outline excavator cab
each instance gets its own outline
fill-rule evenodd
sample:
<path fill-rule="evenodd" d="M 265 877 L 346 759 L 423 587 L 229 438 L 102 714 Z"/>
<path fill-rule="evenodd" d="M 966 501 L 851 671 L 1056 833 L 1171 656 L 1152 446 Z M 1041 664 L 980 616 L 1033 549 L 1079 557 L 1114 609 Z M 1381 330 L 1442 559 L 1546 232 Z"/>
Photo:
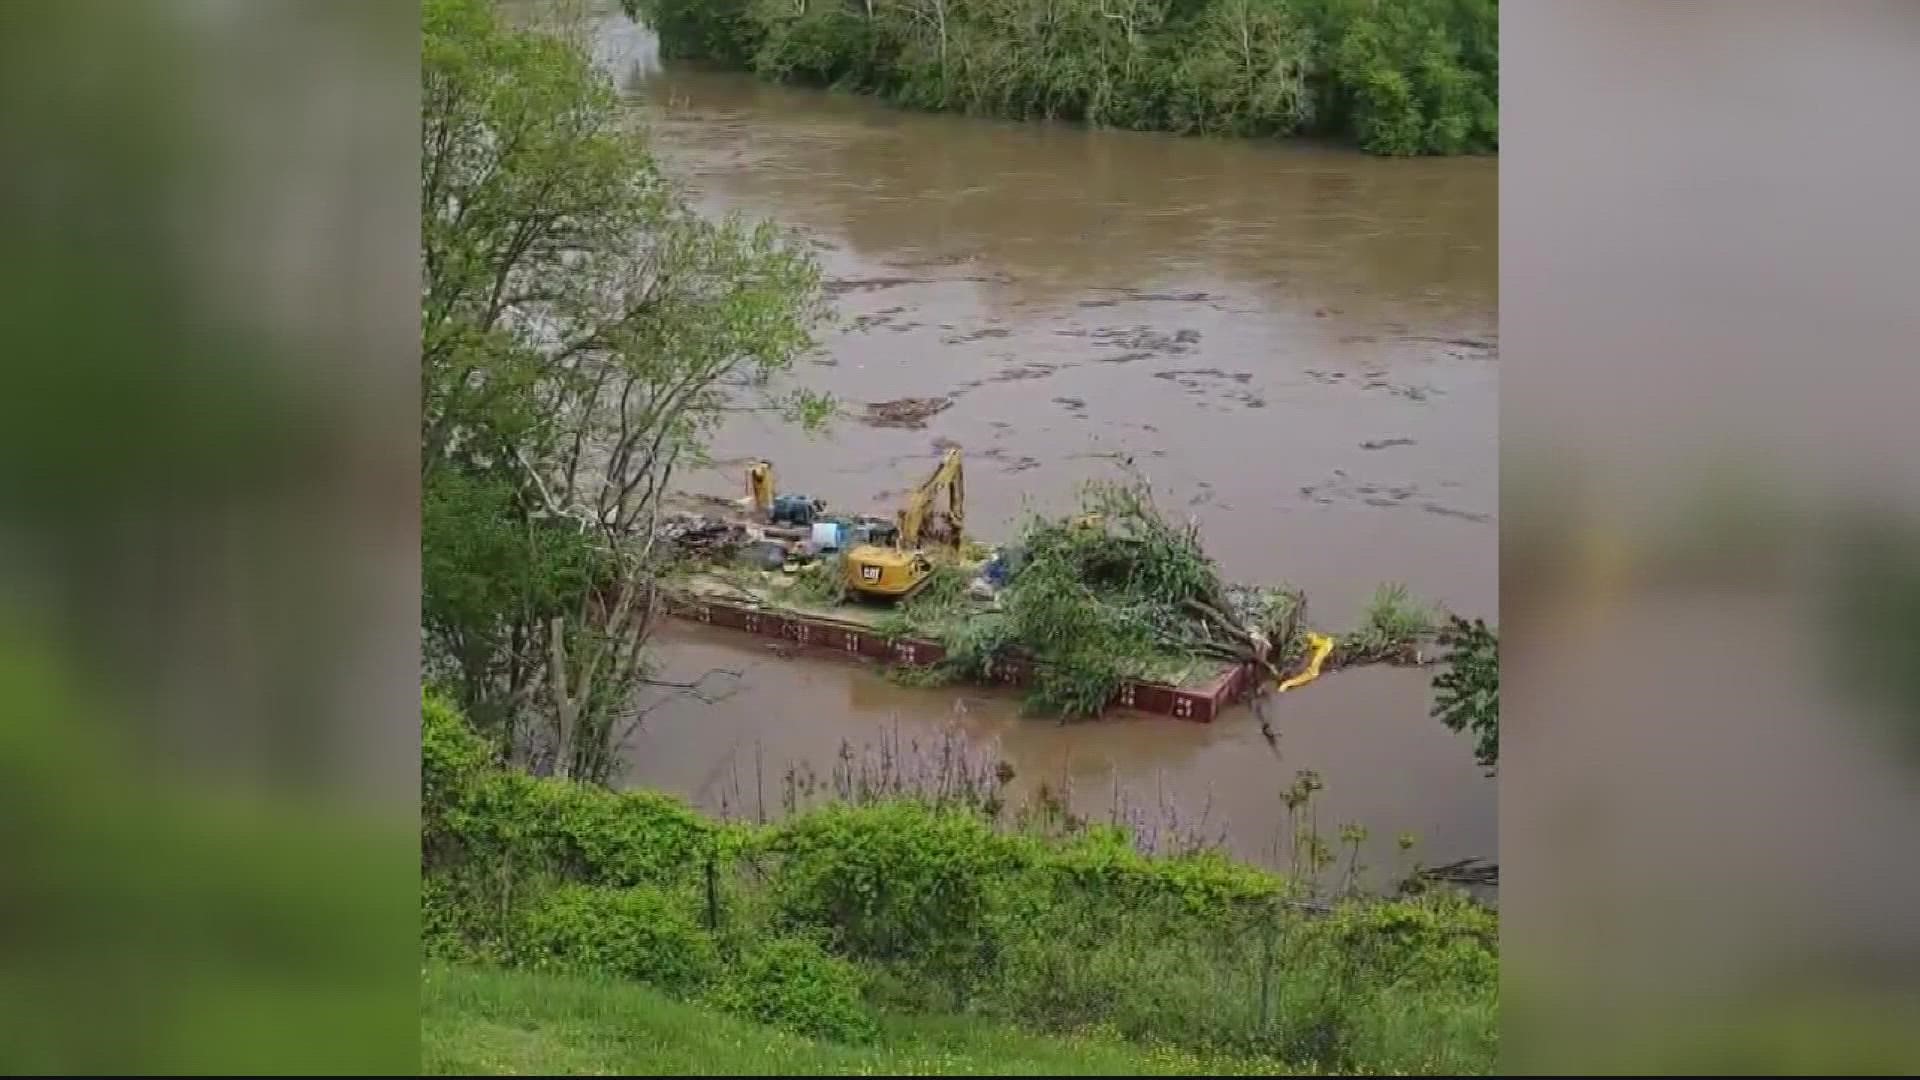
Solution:
<path fill-rule="evenodd" d="M 960 552 L 963 531 L 964 495 L 960 449 L 950 448 L 927 481 L 909 493 L 889 542 L 856 544 L 843 558 L 844 583 L 851 593 L 874 599 L 898 600 L 916 593 L 929 580 L 934 566 L 922 544 L 931 540 L 936 551 Z M 933 513 L 932 505 L 943 491 L 947 496 L 945 513 Z"/>
<path fill-rule="evenodd" d="M 930 579 L 933 567 L 931 562 L 924 553 L 870 545 L 851 551 L 845 558 L 848 588 L 870 598 L 895 600 L 905 598 L 917 592 Z"/>

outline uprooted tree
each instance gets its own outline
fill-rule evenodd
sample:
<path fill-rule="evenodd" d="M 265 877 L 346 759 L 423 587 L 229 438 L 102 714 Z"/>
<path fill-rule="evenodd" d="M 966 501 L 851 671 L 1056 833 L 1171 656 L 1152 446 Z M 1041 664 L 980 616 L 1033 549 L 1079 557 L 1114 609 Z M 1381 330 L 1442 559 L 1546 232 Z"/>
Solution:
<path fill-rule="evenodd" d="M 1200 541 L 1197 524 L 1170 522 L 1154 505 L 1148 483 L 1138 477 L 1128 482 L 1090 485 L 1080 514 L 1060 519 L 1034 519 L 1024 527 L 1017 545 L 1018 571 L 1002 594 L 998 612 L 971 620 L 948 641 L 950 673 L 975 676 L 1006 649 L 1017 649 L 1034 665 L 1028 700 L 1033 709 L 1070 716 L 1099 714 L 1128 678 L 1154 677 L 1156 665 L 1196 658 L 1254 663 L 1275 678 L 1298 647 L 1305 600 L 1293 589 L 1247 589 L 1225 583 Z"/>
<path fill-rule="evenodd" d="M 1305 595 L 1293 587 L 1250 587 L 1228 583 L 1204 548 L 1196 522 L 1171 520 L 1155 505 L 1147 479 L 1133 473 L 1124 481 L 1089 484 L 1075 515 L 1029 519 L 1009 554 L 1017 563 L 993 613 L 954 618 L 953 608 L 964 608 L 964 576 L 957 573 L 905 605 L 891 630 L 939 637 L 948 651 L 942 666 L 915 680 L 987 677 L 992 663 L 1013 652 L 1033 666 L 1026 702 L 1032 711 L 1069 717 L 1098 715 L 1129 679 L 1166 679 L 1195 659 L 1253 664 L 1264 676 L 1254 684 L 1254 706 L 1270 739 L 1261 697 L 1307 661 L 1310 639 Z M 1379 586 L 1355 628 L 1332 637 L 1322 670 L 1370 664 L 1424 665 L 1433 659 L 1428 646 L 1440 645 L 1446 670 L 1435 678 L 1436 714 L 1456 730 L 1473 729 L 1483 765 L 1497 753 L 1497 645 L 1489 630 L 1416 602 L 1403 584 Z"/>
<path fill-rule="evenodd" d="M 745 391 L 803 421 L 822 419 L 826 403 L 804 394 L 775 395 L 773 380 L 809 348 L 823 309 L 817 264 L 771 224 L 707 221 L 690 210 L 661 176 L 608 81 L 578 44 L 561 36 L 506 27 L 485 0 L 428 0 L 424 14 L 421 201 L 423 267 L 422 332 L 423 625 L 430 677 L 445 684 L 507 752 L 540 770 L 602 781 L 610 775 L 617 745 L 637 720 L 633 690 L 647 679 L 645 649 L 656 610 L 653 521 L 676 468 L 696 459 L 726 409 Z"/>

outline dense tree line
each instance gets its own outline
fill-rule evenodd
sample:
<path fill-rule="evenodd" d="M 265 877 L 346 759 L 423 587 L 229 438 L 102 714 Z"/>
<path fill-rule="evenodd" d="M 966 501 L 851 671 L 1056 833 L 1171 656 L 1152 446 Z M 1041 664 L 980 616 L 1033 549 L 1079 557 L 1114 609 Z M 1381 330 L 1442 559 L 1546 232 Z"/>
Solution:
<path fill-rule="evenodd" d="M 1398 155 L 1483 152 L 1497 150 L 1498 0 L 622 0 L 629 13 L 652 24 L 668 57 L 701 58 L 748 69 L 770 79 L 868 92 L 905 106 L 1025 119 L 1061 119 L 1122 128 L 1246 136 L 1331 135 L 1350 138 L 1369 152 Z"/>

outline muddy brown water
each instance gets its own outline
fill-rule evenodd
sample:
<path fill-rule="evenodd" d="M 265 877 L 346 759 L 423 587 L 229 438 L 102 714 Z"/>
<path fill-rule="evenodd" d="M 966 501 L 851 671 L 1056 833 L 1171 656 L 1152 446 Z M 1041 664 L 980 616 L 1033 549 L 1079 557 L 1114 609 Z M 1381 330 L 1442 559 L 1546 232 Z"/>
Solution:
<path fill-rule="evenodd" d="M 917 114 L 858 97 L 768 85 L 741 75 L 659 62 L 651 37 L 614 13 L 599 21 L 596 45 L 649 129 L 665 167 L 703 209 L 771 218 L 803 232 L 818 251 L 839 318 L 797 377 L 845 402 L 848 413 L 824 436 L 806 436 L 763 414 L 739 413 L 716 440 L 718 467 L 687 482 L 711 494 L 741 494 L 745 458 L 771 458 L 780 489 L 823 498 L 838 508 L 888 512 L 950 442 L 965 448 L 970 532 L 1008 536 L 1024 510 L 1063 511 L 1081 484 L 1128 458 L 1154 481 L 1163 505 L 1194 516 L 1228 576 L 1304 587 L 1316 625 L 1347 627 L 1383 579 L 1467 614 L 1496 615 L 1497 165 L 1490 159 L 1392 161 L 1302 144 L 1184 138 Z M 1277 755 L 1242 708 L 1209 725 L 1130 716 L 1077 725 L 1022 718 L 1004 693 L 906 690 L 857 665 L 776 656 L 761 640 L 676 624 L 661 635 L 663 675 L 686 679 L 714 667 L 741 671 L 723 701 L 660 701 L 631 745 L 628 783 L 674 789 L 706 807 L 756 810 L 755 756 L 771 813 L 786 764 L 806 760 L 825 773 L 842 741 L 869 742 L 890 731 L 930 744 L 949 723 L 1005 757 L 1025 786 L 1068 778 L 1081 809 L 1104 816 L 1118 786 L 1135 805 L 1174 804 L 1246 857 L 1269 858 L 1282 819 L 1278 795 L 1300 768 L 1320 773 L 1319 823 L 1330 836 L 1343 821 L 1369 826 L 1368 864 L 1395 866 L 1394 835 L 1412 831 L 1427 863 L 1496 855 L 1496 785 L 1472 763 L 1470 742 L 1429 718 L 1428 672 L 1380 669 L 1342 672 L 1272 702 Z M 862 423 L 866 404 L 908 397 L 952 399 L 919 427 Z"/>

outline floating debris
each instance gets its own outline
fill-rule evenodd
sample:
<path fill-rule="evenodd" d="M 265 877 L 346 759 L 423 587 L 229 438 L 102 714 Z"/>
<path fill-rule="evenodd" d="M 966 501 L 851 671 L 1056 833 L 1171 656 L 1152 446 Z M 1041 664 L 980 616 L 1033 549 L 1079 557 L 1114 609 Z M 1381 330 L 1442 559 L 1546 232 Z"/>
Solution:
<path fill-rule="evenodd" d="M 928 419 L 953 405 L 951 397 L 927 398 L 908 397 L 884 402 L 867 403 L 862 421 L 871 426 L 880 427 L 923 428 Z"/>

